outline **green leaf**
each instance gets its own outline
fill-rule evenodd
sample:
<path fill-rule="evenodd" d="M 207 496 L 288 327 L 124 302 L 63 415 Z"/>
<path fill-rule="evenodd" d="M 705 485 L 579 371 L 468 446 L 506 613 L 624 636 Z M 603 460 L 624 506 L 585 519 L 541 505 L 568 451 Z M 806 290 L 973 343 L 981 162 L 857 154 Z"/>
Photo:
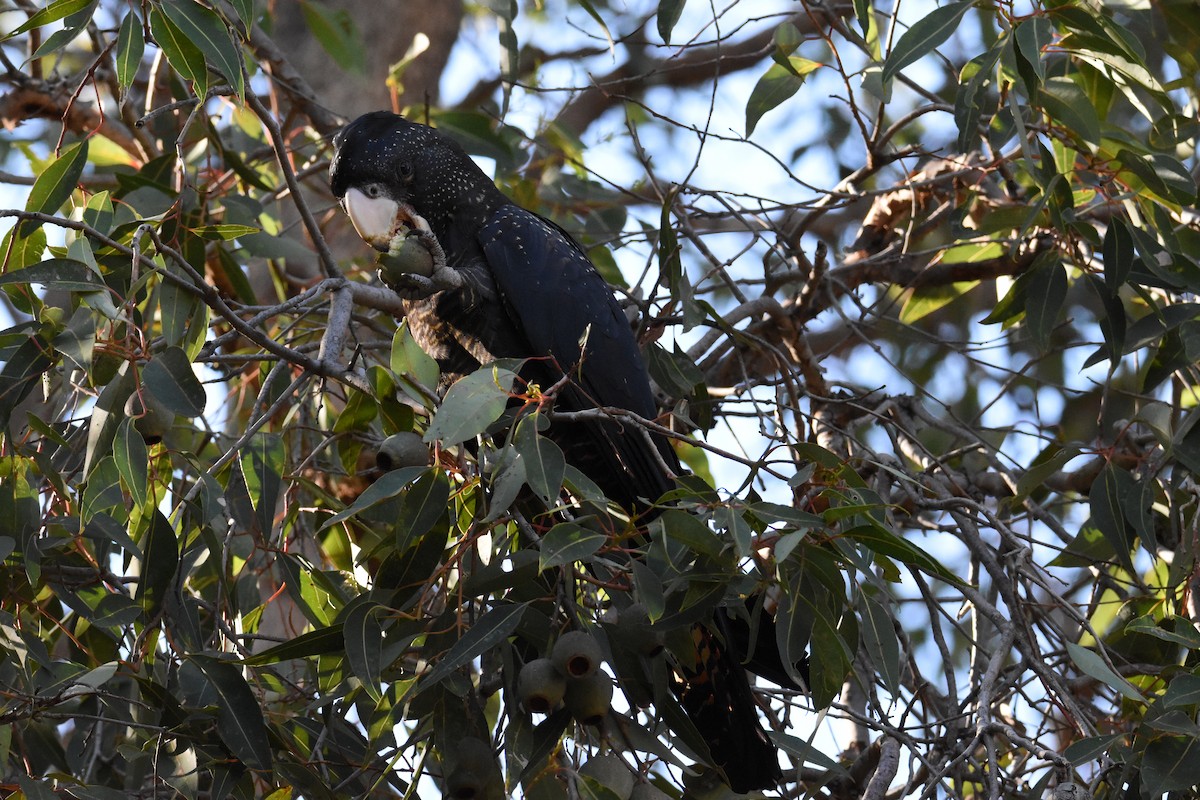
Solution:
<path fill-rule="evenodd" d="M 501 642 L 515 631 L 526 608 L 526 604 L 507 604 L 493 608 L 476 621 L 468 631 L 453 645 L 449 651 L 427 675 L 417 683 L 417 694 L 440 682 L 452 672 Z"/>
<path fill-rule="evenodd" d="M 724 545 L 720 538 L 703 522 L 694 515 L 679 509 L 667 509 L 652 523 L 652 527 L 660 529 L 664 535 L 682 544 L 696 553 L 714 558 L 720 555 Z"/>
<path fill-rule="evenodd" d="M 238 464 L 241 470 L 247 491 L 255 507 L 255 517 L 260 531 L 266 533 L 272 530 L 282 485 L 286 457 L 282 437 L 278 434 L 258 432 L 240 449 Z"/>
<path fill-rule="evenodd" d="M 774 62 L 760 78 L 751 93 L 746 105 L 745 114 L 746 137 L 750 136 L 763 115 L 794 95 L 802 86 L 808 73 L 817 68 L 820 64 L 793 56 L 788 59 L 789 67 Z"/>
<path fill-rule="evenodd" d="M 415 481 L 405 496 L 401 510 L 398 516 L 396 530 L 397 548 L 404 551 L 411 542 L 418 541 L 428 533 L 441 517 L 447 513 L 451 491 L 449 480 L 441 468 L 433 467 L 425 469 L 423 474 Z"/>
<path fill-rule="evenodd" d="M 231 0 L 231 5 L 234 7 L 240 21 L 248 28 L 252 27 L 258 20 L 261 14 L 259 7 L 261 0 Z"/>
<path fill-rule="evenodd" d="M 514 435 L 514 444 L 524 463 L 526 481 L 530 487 L 549 507 L 557 504 L 562 487 L 566 463 L 561 449 L 550 439 L 538 433 L 539 414 L 535 412 L 521 419 Z"/>
<path fill-rule="evenodd" d="M 153 616 L 161 607 L 175 579 L 179 562 L 179 549 L 176 534 L 172 525 L 160 511 L 156 509 L 151 514 L 146 532 L 141 543 L 141 573 L 134 599 L 142 605 L 148 616 Z"/>
<path fill-rule="evenodd" d="M 208 681 L 211 689 L 215 692 L 217 709 L 217 731 L 221 740 L 233 755 L 251 769 L 267 771 L 272 768 L 272 754 L 269 736 L 260 703 L 236 666 L 229 662 L 203 656 L 188 656 L 189 660 L 198 667 Z"/>
<path fill-rule="evenodd" d="M 1103 241 L 1103 255 L 1104 285 L 1113 296 L 1127 281 L 1132 271 L 1137 258 L 1133 238 L 1128 229 L 1124 220 L 1118 217 L 1110 222 Z"/>
<path fill-rule="evenodd" d="M 127 489 L 131 494 L 135 507 L 143 507 L 147 502 L 148 460 L 148 451 L 141 435 L 136 429 L 133 419 L 126 417 L 119 423 L 114 440 L 114 457 L 118 471 Z"/>
<path fill-rule="evenodd" d="M 321 627 L 274 646 L 241 661 L 245 665 L 262 665 L 287 660 L 346 652 L 342 624 L 338 623 L 327 627 Z"/>
<path fill-rule="evenodd" d="M 254 234 L 263 233 L 261 228 L 247 225 L 229 224 L 219 224 L 188 228 L 191 232 L 203 239 L 227 241 Z"/>
<path fill-rule="evenodd" d="M 887 83 L 901 70 L 929 53 L 946 41 L 958 29 L 962 16 L 973 7 L 973 2 L 969 0 L 936 8 L 916 23 L 901 36 L 884 63 L 882 77 L 883 82 Z"/>
<path fill-rule="evenodd" d="M 66 150 L 56 159 L 44 168 L 31 189 L 26 205 L 26 211 L 48 214 L 57 213 L 62 206 L 70 197 L 79 181 L 87 162 L 88 140 L 84 139 Z"/>
<path fill-rule="evenodd" d="M 679 20 L 681 16 L 686 0 L 660 0 L 658 7 L 656 20 L 658 33 L 665 43 L 670 44 L 672 31 Z"/>
<path fill-rule="evenodd" d="M 118 33 L 117 47 L 115 59 L 117 80 L 122 87 L 127 88 L 133 83 L 141 64 L 145 48 L 142 25 L 136 14 L 129 10 L 125 16 Z"/>
<path fill-rule="evenodd" d="M 441 441 L 444 447 L 458 444 L 481 434 L 502 415 L 509 402 L 510 393 L 517 375 L 509 370 L 496 366 L 489 366 L 481 369 L 461 379 L 451 386 L 425 433 L 424 440 L 430 443 Z"/>
<path fill-rule="evenodd" d="M 864 592 L 860 596 L 859 609 L 863 624 L 863 642 L 878 674 L 883 680 L 888 690 L 894 693 L 899 691 L 902 674 L 899 640 L 896 634 L 894 623 L 895 616 L 886 607 Z"/>
<path fill-rule="evenodd" d="M 974 148 L 980 136 L 979 126 L 984 112 L 983 103 L 988 98 L 987 89 L 993 83 L 996 64 L 1004 51 L 1004 40 L 1000 39 L 985 53 L 977 57 L 964 66 L 960 74 L 960 86 L 955 98 L 954 118 L 959 131 L 957 146 L 962 152 Z"/>
<path fill-rule="evenodd" d="M 82 11 L 96 0 L 56 0 L 35 13 L 22 24 L 8 33 L 4 34 L 0 41 L 5 41 L 13 37 L 62 19 L 72 14 Z"/>
<path fill-rule="evenodd" d="M 1123 566 L 1130 571 L 1134 570 L 1131 557 L 1133 546 L 1133 537 L 1127 524 L 1121 502 L 1122 498 L 1129 489 L 1134 480 L 1129 473 L 1113 464 L 1109 463 L 1094 480 L 1089 491 L 1089 502 L 1093 522 L 1100 530 Z"/>
<path fill-rule="evenodd" d="M 407 322 L 398 328 L 393 338 L 390 362 L 390 370 L 400 376 L 411 376 L 427 391 L 436 391 L 439 380 L 439 369 L 436 361 L 427 354 L 414 339 Z M 412 398 L 424 403 L 428 401 L 422 394 Z"/>
<path fill-rule="evenodd" d="M 792 55 L 803 42 L 803 36 L 793 22 L 785 22 L 776 27 L 773 38 L 774 46 L 772 57 L 776 62 L 786 67 L 788 57 Z"/>
<path fill-rule="evenodd" d="M 1063 755 L 1071 764 L 1083 764 L 1097 759 L 1103 756 L 1115 745 L 1120 745 L 1126 739 L 1127 733 L 1123 731 L 1118 733 L 1109 735 L 1084 738 L 1074 742 L 1063 751 Z"/>
<path fill-rule="evenodd" d="M 1146 156 L 1139 155 L 1127 149 L 1122 149 L 1117 153 L 1122 167 L 1135 175 L 1145 187 L 1167 202 L 1183 205 L 1190 205 L 1196 200 L 1196 183 L 1185 166 L 1175 158 L 1163 153 L 1153 153 Z"/>
<path fill-rule="evenodd" d="M 362 75 L 366 75 L 367 51 L 360 33 L 355 25 L 353 16 L 346 10 L 332 7 L 328 4 L 301 0 L 300 7 L 309 29 L 325 51 L 345 70 Z"/>
<path fill-rule="evenodd" d="M 927 285 L 917 287 L 907 299 L 900 313 L 900 321 L 906 324 L 913 324 L 928 315 L 946 306 L 979 285 L 979 281 L 966 281 L 943 285 Z"/>
<path fill-rule="evenodd" d="M 1026 320 L 1034 340 L 1043 352 L 1049 349 L 1051 335 L 1061 313 L 1065 300 L 1068 287 L 1066 271 L 1061 262 L 1056 259 L 1049 263 L 1037 267 L 1031 276 L 1026 303 Z"/>
<path fill-rule="evenodd" d="M 82 262 L 71 259 L 48 259 L 30 266 L 13 270 L 0 276 L 0 285 L 29 285 L 36 284 L 61 291 L 82 292 L 108 291 L 107 287 L 99 275 L 90 267 Z"/>
<path fill-rule="evenodd" d="M 1052 77 L 1045 80 L 1040 91 L 1036 95 L 1039 104 L 1053 120 L 1059 123 L 1071 134 L 1081 141 L 1090 152 L 1096 152 L 1101 142 L 1101 127 L 1094 105 L 1083 90 L 1071 78 L 1061 77 Z"/>
<path fill-rule="evenodd" d="M 324 530 L 358 514 L 367 509 L 391 499 L 399 494 L 412 482 L 427 471 L 426 467 L 412 466 L 388 472 L 372 484 L 347 508 L 329 518 L 318 530 Z"/>
<path fill-rule="evenodd" d="M 197 378 L 187 355 L 181 348 L 173 346 L 156 355 L 143 369 L 142 376 L 146 391 L 167 410 L 184 417 L 193 418 L 202 413 L 206 402 L 205 390 Z"/>
<path fill-rule="evenodd" d="M 343 623 L 343 629 L 346 657 L 352 673 L 361 681 L 364 688 L 375 702 L 382 700 L 381 684 L 383 631 L 377 614 L 381 607 L 375 603 L 367 602 L 355 606 L 347 615 Z"/>
<path fill-rule="evenodd" d="M 843 535 L 862 544 L 874 552 L 889 558 L 893 558 L 956 585 L 961 582 L 961 578 L 914 544 L 876 525 L 863 525 L 848 531 Z"/>
<path fill-rule="evenodd" d="M 539 570 L 543 570 L 585 560 L 599 550 L 607 542 L 607 537 L 602 533 L 585 529 L 571 521 L 555 524 L 542 538 L 540 544 Z"/>
<path fill-rule="evenodd" d="M 1014 34 L 1019 70 L 1026 85 L 1026 90 L 1030 96 L 1034 95 L 1046 77 L 1044 49 L 1051 44 L 1053 36 L 1053 24 L 1044 16 L 1034 16 L 1026 19 L 1017 25 Z"/>
<path fill-rule="evenodd" d="M 1142 785 L 1145 797 L 1182 796 L 1194 795 L 1196 786 L 1200 781 L 1200 738 L 1191 735 L 1147 737 L 1141 771 Z"/>
<path fill-rule="evenodd" d="M 192 0 L 175 0 L 163 4 L 160 8 L 173 25 L 197 47 L 209 64 L 225 77 L 239 97 L 244 93 L 243 59 L 240 50 L 231 37 L 229 31 L 219 16 L 213 11 Z"/>
<path fill-rule="evenodd" d="M 196 83 L 196 95 L 203 96 L 207 93 L 208 85 L 207 67 L 203 53 L 159 6 L 151 6 L 149 14 L 150 27 L 153 38 L 173 68 L 185 79 Z"/>
<path fill-rule="evenodd" d="M 1094 651 L 1072 642 L 1066 642 L 1066 648 L 1073 663 L 1085 674 L 1112 688 L 1128 699 L 1136 702 L 1147 703 L 1147 699 L 1128 681 L 1116 673 Z"/>

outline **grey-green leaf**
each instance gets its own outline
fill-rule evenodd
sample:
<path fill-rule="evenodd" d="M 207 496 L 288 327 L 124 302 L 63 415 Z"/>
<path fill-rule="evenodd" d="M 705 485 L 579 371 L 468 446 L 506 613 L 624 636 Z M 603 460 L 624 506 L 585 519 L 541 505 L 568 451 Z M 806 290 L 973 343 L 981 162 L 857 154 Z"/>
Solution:
<path fill-rule="evenodd" d="M 501 416 L 509 401 L 509 394 L 516 376 L 509 370 L 495 366 L 483 368 L 463 378 L 451 386 L 427 430 L 424 438 L 426 442 L 440 441 L 447 446 L 457 444 L 477 436 L 482 433 Z"/>
<path fill-rule="evenodd" d="M 197 378 L 186 353 L 180 347 L 169 347 L 154 357 L 143 369 L 142 376 L 146 391 L 166 409 L 178 415 L 190 418 L 197 416 L 204 411 L 206 399 L 204 388 Z"/>
<path fill-rule="evenodd" d="M 548 438 L 537 434 L 539 415 L 535 413 L 524 417 L 518 425 L 514 438 L 514 445 L 523 460 L 527 484 L 549 505 L 553 505 L 560 494 L 566 465 L 564 456 L 560 448 Z"/>
<path fill-rule="evenodd" d="M 555 525 L 542 538 L 540 545 L 539 568 L 543 570 L 548 568 L 561 566 L 586 559 L 600 549 L 608 538 L 600 532 L 587 530 L 572 522 L 563 522 Z"/>
<path fill-rule="evenodd" d="M 145 505 L 147 498 L 148 462 L 148 451 L 141 435 L 136 429 L 133 418 L 127 417 L 119 423 L 114 440 L 114 457 L 118 471 L 132 497 L 135 506 L 140 507 Z"/>
<path fill-rule="evenodd" d="M 272 753 L 267 729 L 259 700 L 254 694 L 236 666 L 231 663 L 201 656 L 191 656 L 191 660 L 201 671 L 216 694 L 218 714 L 217 733 L 230 752 L 247 766 L 256 770 L 270 770 L 272 765 Z"/>
<path fill-rule="evenodd" d="M 672 31 L 680 19 L 686 0 L 660 0 L 656 20 L 658 33 L 665 43 L 670 44 Z"/>

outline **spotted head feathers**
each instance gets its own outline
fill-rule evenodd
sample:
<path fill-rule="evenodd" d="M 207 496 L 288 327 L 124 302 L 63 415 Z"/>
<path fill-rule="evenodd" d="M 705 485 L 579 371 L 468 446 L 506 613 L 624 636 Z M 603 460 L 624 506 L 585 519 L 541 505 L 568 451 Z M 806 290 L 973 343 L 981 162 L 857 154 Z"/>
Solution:
<path fill-rule="evenodd" d="M 383 110 L 363 115 L 343 129 L 334 140 L 335 150 L 330 172 L 331 189 L 340 200 L 355 188 L 370 197 L 382 196 L 410 208 L 427 221 L 438 235 L 455 226 L 479 225 L 499 207 L 510 202 L 457 143 L 430 127 Z"/>

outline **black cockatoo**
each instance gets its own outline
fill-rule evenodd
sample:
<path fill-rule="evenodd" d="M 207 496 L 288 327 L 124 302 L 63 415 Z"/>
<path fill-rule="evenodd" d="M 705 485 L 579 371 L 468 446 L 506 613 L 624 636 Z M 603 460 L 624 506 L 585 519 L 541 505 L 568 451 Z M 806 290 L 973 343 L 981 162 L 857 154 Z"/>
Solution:
<path fill-rule="evenodd" d="M 579 245 L 557 225 L 513 203 L 455 142 L 429 127 L 387 112 L 372 112 L 347 125 L 336 137 L 330 184 L 363 240 L 386 253 L 400 227 L 420 237 L 435 259 L 427 278 L 420 270 L 405 274 L 392 286 L 404 299 L 408 322 L 416 342 L 440 364 L 443 388 L 481 366 L 499 358 L 528 359 L 522 377 L 545 388 L 556 386 L 555 409 L 573 411 L 601 408 L 624 409 L 649 420 L 658 413 L 641 355 L 628 320 L 612 292 Z M 723 647 L 700 648 L 694 670 L 686 670 L 680 697 L 736 791 L 775 786 L 779 778 L 777 754 L 760 725 L 744 669 Z M 667 439 L 627 419 L 555 421 L 548 433 L 571 463 L 627 510 L 639 512 L 669 489 L 680 464 Z"/>

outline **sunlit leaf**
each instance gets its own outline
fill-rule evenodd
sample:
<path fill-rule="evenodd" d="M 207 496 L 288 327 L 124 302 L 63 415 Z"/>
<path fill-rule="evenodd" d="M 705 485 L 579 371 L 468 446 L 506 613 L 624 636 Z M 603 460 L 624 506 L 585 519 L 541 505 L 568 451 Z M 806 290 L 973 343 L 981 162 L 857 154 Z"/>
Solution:
<path fill-rule="evenodd" d="M 70 197 L 81 177 L 87 163 L 88 141 L 85 139 L 63 151 L 61 155 L 43 169 L 35 181 L 30 191 L 26 206 L 27 211 L 51 214 L 58 212 L 61 207 Z"/>
<path fill-rule="evenodd" d="M 159 6 L 151 6 L 148 17 L 152 35 L 171 66 L 185 79 L 197 83 L 197 94 L 205 95 L 209 86 L 205 55 Z"/>
<path fill-rule="evenodd" d="M 133 83 L 141 64 L 145 48 L 142 25 L 137 15 L 130 10 L 125 16 L 119 29 L 115 59 L 117 79 L 121 86 L 127 88 Z"/>
<path fill-rule="evenodd" d="M 909 28 L 900 38 L 884 62 L 882 78 L 885 83 L 889 81 L 904 68 L 923 57 L 948 40 L 959 26 L 962 16 L 974 6 L 973 2 L 967 0 L 938 7 L 932 10 Z"/>
<path fill-rule="evenodd" d="M 162 12 L 174 25 L 177 30 L 202 52 L 205 59 L 224 76 L 239 96 L 244 93 L 243 61 L 240 50 L 231 37 L 222 19 L 213 11 L 192 0 L 174 0 L 160 6 Z M 193 79 L 202 82 L 199 77 L 193 74 Z"/>
<path fill-rule="evenodd" d="M 97 1 L 95 0 L 56 0 L 29 17 L 25 22 L 0 37 L 0 42 L 18 35 L 60 20 L 68 16 L 80 12 Z"/>
<path fill-rule="evenodd" d="M 791 55 L 787 60 L 787 67 L 774 62 L 760 78 L 751 93 L 746 105 L 745 116 L 746 135 L 750 136 L 763 115 L 794 95 L 804 83 L 807 75 L 819 67 L 819 63 Z"/>

